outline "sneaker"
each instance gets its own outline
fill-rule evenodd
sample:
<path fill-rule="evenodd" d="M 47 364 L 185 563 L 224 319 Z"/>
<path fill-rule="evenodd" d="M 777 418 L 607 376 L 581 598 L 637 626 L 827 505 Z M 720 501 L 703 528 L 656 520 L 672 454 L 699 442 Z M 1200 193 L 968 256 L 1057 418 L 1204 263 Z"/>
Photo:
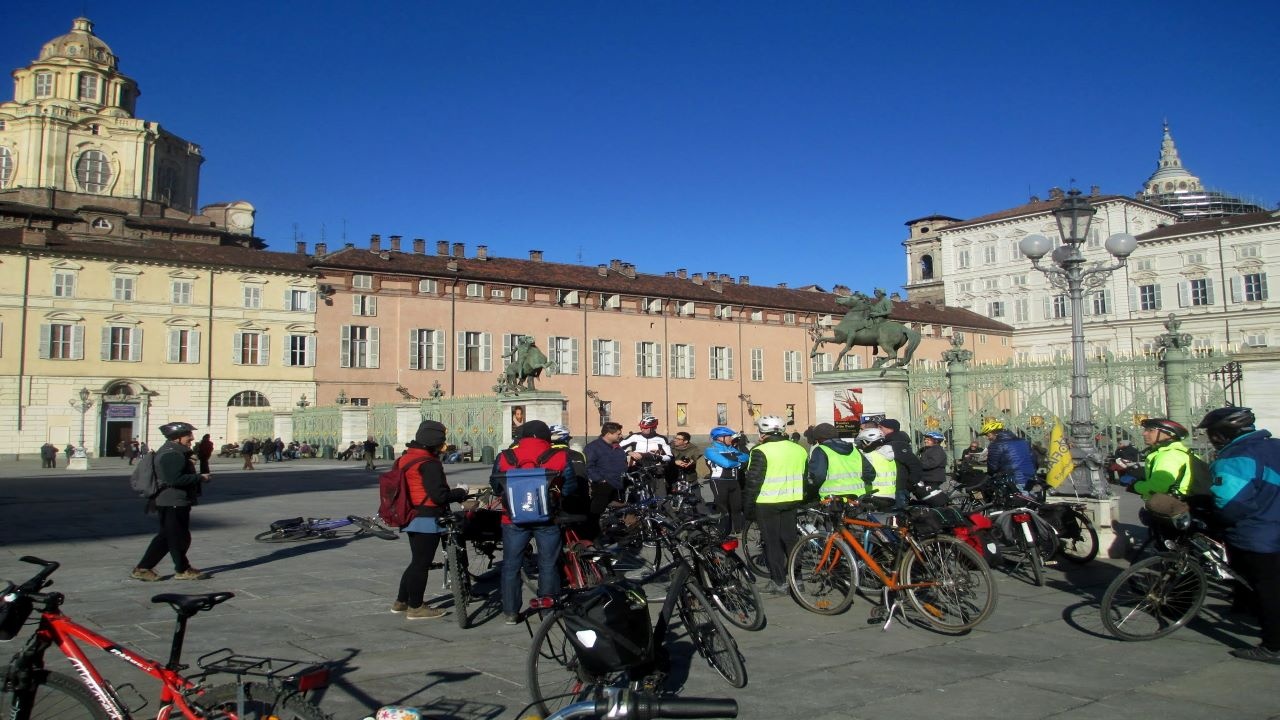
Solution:
<path fill-rule="evenodd" d="M 151 582 L 160 581 L 162 578 L 151 569 L 136 567 L 130 572 L 130 578 L 146 582 Z"/>
<path fill-rule="evenodd" d="M 175 573 L 173 577 L 176 580 L 202 580 L 209 579 L 210 575 L 193 567 L 189 567 L 187 570 Z"/>
<path fill-rule="evenodd" d="M 1275 664 L 1280 664 L 1280 651 L 1270 650 L 1259 645 L 1254 647 L 1238 649 L 1232 650 L 1230 654 L 1238 658 L 1264 662 Z"/>
<path fill-rule="evenodd" d="M 789 586 L 785 583 L 770 583 L 768 590 L 769 593 L 776 596 L 785 596 L 790 594 Z"/>
<path fill-rule="evenodd" d="M 391 605 L 391 612 L 396 613 L 400 613 L 405 612 L 408 608 L 408 603 L 397 600 Z"/>
<path fill-rule="evenodd" d="M 440 609 L 423 605 L 418 607 L 410 607 L 405 612 L 406 618 L 410 620 L 423 619 L 432 619 L 439 618 L 445 615 L 445 611 Z"/>
<path fill-rule="evenodd" d="M 504 624 L 509 625 L 515 625 L 519 624 L 519 615 L 515 613 L 504 613 Z"/>

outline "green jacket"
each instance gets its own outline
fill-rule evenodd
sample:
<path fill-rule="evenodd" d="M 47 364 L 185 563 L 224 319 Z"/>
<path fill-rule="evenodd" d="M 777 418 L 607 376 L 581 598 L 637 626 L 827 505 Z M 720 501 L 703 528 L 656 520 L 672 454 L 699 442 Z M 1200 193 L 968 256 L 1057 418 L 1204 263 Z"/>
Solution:
<path fill-rule="evenodd" d="M 1134 483 L 1133 489 L 1145 499 L 1156 493 L 1169 493 L 1181 495 L 1187 493 L 1191 480 L 1191 471 L 1189 457 L 1190 451 L 1181 440 L 1173 440 L 1157 446 L 1150 450 L 1146 460 L 1144 478 Z"/>

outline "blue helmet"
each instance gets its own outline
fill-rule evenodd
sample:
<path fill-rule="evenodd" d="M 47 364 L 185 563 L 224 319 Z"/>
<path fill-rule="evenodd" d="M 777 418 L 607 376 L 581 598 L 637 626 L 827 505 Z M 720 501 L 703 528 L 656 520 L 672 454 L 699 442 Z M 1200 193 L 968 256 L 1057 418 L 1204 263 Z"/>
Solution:
<path fill-rule="evenodd" d="M 945 435 L 939 432 L 928 432 L 924 433 L 924 437 L 933 439 L 938 442 L 941 443 L 945 441 Z"/>
<path fill-rule="evenodd" d="M 714 440 L 719 438 L 736 436 L 737 432 L 733 429 L 726 426 L 716 426 L 710 430 L 709 436 Z"/>

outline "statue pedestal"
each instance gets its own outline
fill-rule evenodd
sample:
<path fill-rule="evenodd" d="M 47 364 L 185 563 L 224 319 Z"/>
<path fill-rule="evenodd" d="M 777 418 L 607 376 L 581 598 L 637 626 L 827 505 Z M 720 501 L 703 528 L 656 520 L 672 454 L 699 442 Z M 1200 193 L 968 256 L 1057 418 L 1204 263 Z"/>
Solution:
<path fill-rule="evenodd" d="M 566 399 L 561 393 L 552 391 L 531 391 L 525 390 L 518 395 L 500 396 L 504 426 L 508 429 L 504 436 L 508 441 L 513 439 L 512 434 L 515 428 L 524 422 L 532 420 L 541 420 L 549 425 L 562 423 Z"/>
<path fill-rule="evenodd" d="M 835 422 L 837 406 L 844 416 L 853 412 L 843 400 L 856 395 L 861 402 L 863 415 L 881 414 L 889 418 L 899 419 L 905 432 L 910 424 L 911 406 L 907 391 L 908 381 L 906 370 L 891 368 L 886 371 L 879 369 L 868 369 L 822 372 L 815 374 L 811 383 L 813 387 L 817 422 Z"/>
<path fill-rule="evenodd" d="M 69 460 L 65 469 L 83 471 L 89 469 L 87 455 L 80 451 L 77 451 Z"/>

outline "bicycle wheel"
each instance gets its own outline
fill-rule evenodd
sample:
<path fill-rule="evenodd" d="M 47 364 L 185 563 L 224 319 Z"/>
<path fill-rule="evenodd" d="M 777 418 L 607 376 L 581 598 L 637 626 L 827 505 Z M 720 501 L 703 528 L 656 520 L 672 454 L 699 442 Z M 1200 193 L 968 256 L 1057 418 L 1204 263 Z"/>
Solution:
<path fill-rule="evenodd" d="M 194 703 L 205 710 L 209 717 L 230 718 L 237 720 L 332 720 L 330 716 L 324 713 L 319 707 L 296 692 L 286 689 L 274 689 L 259 683 L 246 682 L 243 686 L 244 694 L 244 714 L 238 714 L 237 685 L 232 683 L 209 688 Z"/>
<path fill-rule="evenodd" d="M 1042 587 L 1044 583 L 1044 568 L 1038 542 L 1028 542 L 1024 536 L 1019 534 L 1015 542 L 1018 553 L 1025 559 L 1019 563 L 1025 563 L 1031 571 L 1031 580 L 1036 587 Z M 1022 532 L 1020 528 L 1014 532 Z"/>
<path fill-rule="evenodd" d="M 1104 594 L 1101 605 L 1103 626 L 1114 636 L 1125 641 L 1149 640 L 1165 636 L 1184 626 L 1197 615 L 1204 601 L 1207 589 L 1207 581 L 1203 570 L 1198 563 L 1185 555 L 1176 553 L 1148 557 L 1130 566 L 1113 581 Z"/>
<path fill-rule="evenodd" d="M 561 612 L 557 610 L 544 617 L 534 634 L 526 663 L 527 679 L 532 703 L 538 715 L 544 717 L 574 702 L 591 696 L 598 688 L 627 681 L 624 674 L 597 676 L 585 670 L 581 665 L 563 622 Z"/>
<path fill-rule="evenodd" d="M 397 533 L 393 530 L 370 518 L 365 518 L 351 515 L 346 518 L 358 527 L 357 535 L 367 534 L 387 540 L 394 540 L 398 539 Z"/>
<path fill-rule="evenodd" d="M 1061 537 L 1061 554 L 1072 562 L 1083 564 L 1095 559 L 1099 551 L 1099 539 L 1097 531 L 1086 514 L 1073 509 L 1066 513 L 1068 517 L 1073 519 L 1079 525 L 1079 537 L 1075 538 Z"/>
<path fill-rule="evenodd" d="M 90 694 L 78 680 L 56 672 L 49 672 L 44 683 L 37 688 L 29 717 L 33 720 L 107 720 L 109 716 L 98 704 L 97 700 Z M 14 698 L 12 693 L 0 690 L 0 717 L 7 718 L 13 716 L 16 710 L 13 706 Z M 0 670 L 0 689 L 7 683 L 7 670 Z"/>
<path fill-rule="evenodd" d="M 788 556 L 787 567 L 787 581 L 793 595 L 802 607 L 817 614 L 832 615 L 844 612 L 851 605 L 858 583 L 858 569 L 855 562 L 856 556 L 844 540 L 837 537 L 828 542 L 829 533 L 811 533 L 800 538 Z"/>
<path fill-rule="evenodd" d="M 460 629 L 467 629 L 470 624 L 469 608 L 471 576 L 467 571 L 466 549 L 458 537 L 458 541 L 447 542 L 445 556 L 447 578 L 451 588 L 454 607 L 455 621 Z"/>
<path fill-rule="evenodd" d="M 904 585 L 932 583 L 926 587 L 906 589 L 907 598 L 916 611 L 937 630 L 955 633 L 967 631 L 984 621 L 995 609 L 998 597 L 993 578 L 985 560 L 967 544 L 957 538 L 943 535 L 919 542 L 920 554 L 906 552 L 899 577 Z"/>
<path fill-rule="evenodd" d="M 685 582 L 680 590 L 677 607 L 685 628 L 696 650 L 730 685 L 736 688 L 744 687 L 747 682 L 746 669 L 736 643 L 721 621 L 703 592 L 695 585 Z"/>
<path fill-rule="evenodd" d="M 255 541 L 266 543 L 274 543 L 291 542 L 309 539 L 313 537 L 319 537 L 303 527 L 293 527 L 276 530 L 268 530 L 255 535 Z"/>
<path fill-rule="evenodd" d="M 735 554 L 727 552 L 715 545 L 706 551 L 706 567 L 710 584 L 707 590 L 720 613 L 732 624 L 745 630 L 752 631 L 761 629 L 765 623 L 765 615 L 759 592 L 744 561 Z"/>
<path fill-rule="evenodd" d="M 757 576 L 766 577 L 770 575 L 765 554 L 763 539 L 758 523 L 754 521 L 749 521 L 744 528 L 741 545 L 743 554 L 749 566 Z"/>

